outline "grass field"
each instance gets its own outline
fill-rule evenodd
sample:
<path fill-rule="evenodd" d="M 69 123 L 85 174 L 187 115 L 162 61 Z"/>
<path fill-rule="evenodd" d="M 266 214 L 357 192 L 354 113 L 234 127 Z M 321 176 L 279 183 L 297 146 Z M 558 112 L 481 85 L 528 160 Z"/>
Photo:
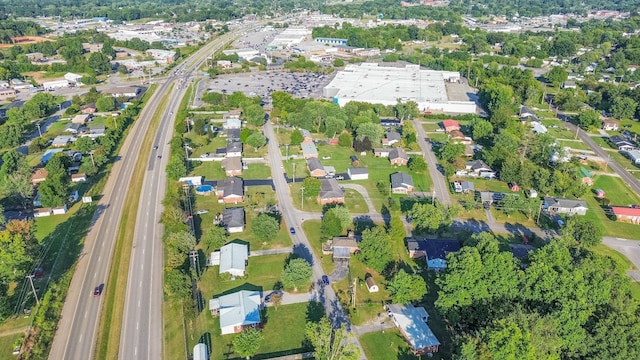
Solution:
<path fill-rule="evenodd" d="M 617 151 L 617 148 L 616 148 L 608 141 L 604 138 L 599 136 L 592 136 L 591 139 L 598 145 L 604 149 L 613 149 Z"/>
<path fill-rule="evenodd" d="M 360 337 L 360 342 L 368 359 L 385 360 L 411 360 L 418 359 L 418 357 L 414 356 L 405 340 L 397 329 L 393 328 L 384 331 L 374 332 L 365 334 Z"/>
<path fill-rule="evenodd" d="M 308 196 L 305 193 L 304 200 L 304 204 L 302 204 L 302 183 L 298 182 L 297 183 L 289 185 L 291 197 L 294 205 L 296 208 L 306 211 L 321 212 L 324 206 L 319 204 L 316 196 Z M 344 189 L 345 207 L 352 213 L 368 213 L 369 211 L 368 207 L 362 195 L 355 190 L 346 188 Z"/>
<path fill-rule="evenodd" d="M 590 150 L 590 148 L 588 145 L 581 141 L 558 140 L 557 140 L 558 145 L 562 147 L 569 147 L 573 149 L 580 150 Z"/>
<path fill-rule="evenodd" d="M 625 206 L 635 204 L 640 204 L 640 197 L 626 185 L 621 178 L 612 176 L 595 176 L 595 180 L 592 189 L 600 189 L 604 190 L 606 194 L 606 198 L 610 200 L 612 205 L 616 205 Z"/>
<path fill-rule="evenodd" d="M 442 129 L 438 122 L 423 122 L 422 125 L 423 129 L 427 132 L 434 132 L 438 130 L 438 129 Z"/>

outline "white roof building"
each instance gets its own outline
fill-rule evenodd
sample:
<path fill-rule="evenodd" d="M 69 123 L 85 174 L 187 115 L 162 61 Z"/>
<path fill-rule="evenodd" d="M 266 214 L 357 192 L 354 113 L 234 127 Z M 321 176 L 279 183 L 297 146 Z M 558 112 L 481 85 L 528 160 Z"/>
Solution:
<path fill-rule="evenodd" d="M 440 344 L 438 339 L 435 336 L 427 324 L 428 314 L 422 306 L 417 308 L 410 304 L 406 305 L 396 304 L 390 304 L 386 306 L 393 321 L 409 344 L 414 354 L 436 353 Z"/>
<path fill-rule="evenodd" d="M 68 87 L 69 85 L 69 81 L 65 79 L 61 80 L 57 80 L 44 82 L 42 84 L 44 89 L 54 89 Z"/>
<path fill-rule="evenodd" d="M 458 82 L 460 78 L 460 72 L 438 71 L 420 69 L 419 65 L 407 65 L 403 68 L 379 66 L 375 63 L 365 63 L 358 65 L 350 64 L 346 66 L 345 70 L 338 72 L 336 76 L 323 90 L 323 96 L 333 98 L 335 102 L 342 106 L 351 101 L 355 101 L 387 105 L 396 105 L 399 98 L 402 101 L 415 101 L 420 111 L 434 110 L 455 113 L 475 113 L 477 107 L 473 101 L 455 101 L 450 99 L 447 93 L 446 83 Z"/>
<path fill-rule="evenodd" d="M 244 244 L 230 243 L 229 244 L 222 246 L 220 250 L 220 265 L 219 274 L 228 273 L 234 276 L 244 276 L 248 257 L 248 246 Z"/>
<path fill-rule="evenodd" d="M 213 314 L 218 313 L 220 317 L 220 326 L 222 335 L 228 334 L 239 333 L 244 329 L 249 327 L 253 327 L 261 323 L 260 312 L 262 308 L 261 295 L 259 291 L 252 291 L 243 290 L 216 298 L 209 300 L 209 309 Z"/>
<path fill-rule="evenodd" d="M 193 360 L 209 360 L 208 351 L 207 345 L 203 343 L 199 343 L 194 346 L 193 351 Z"/>
<path fill-rule="evenodd" d="M 81 84 L 81 80 L 83 76 L 78 74 L 71 73 L 69 72 L 64 75 L 65 80 L 66 80 L 71 83 L 77 84 Z"/>

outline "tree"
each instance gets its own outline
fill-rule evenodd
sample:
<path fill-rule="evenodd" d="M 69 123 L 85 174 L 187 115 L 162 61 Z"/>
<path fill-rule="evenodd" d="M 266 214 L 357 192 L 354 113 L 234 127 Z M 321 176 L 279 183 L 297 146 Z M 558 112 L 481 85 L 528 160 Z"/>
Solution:
<path fill-rule="evenodd" d="M 97 99 L 97 100 L 95 104 L 98 111 L 103 112 L 111 111 L 115 109 L 115 99 L 111 96 L 104 96 Z"/>
<path fill-rule="evenodd" d="M 294 129 L 291 134 L 291 138 L 290 143 L 293 145 L 298 145 L 302 143 L 304 139 L 304 138 L 301 131 L 298 129 Z"/>
<path fill-rule="evenodd" d="M 327 318 L 323 316 L 318 323 L 308 322 L 306 326 L 306 339 L 310 342 L 314 349 L 313 358 L 317 360 L 357 360 L 359 357 L 359 350 L 352 344 L 348 343 L 347 338 L 347 333 L 344 325 L 338 329 L 334 329 Z"/>
<path fill-rule="evenodd" d="M 353 141 L 352 135 L 346 132 L 342 132 L 338 137 L 338 145 L 342 147 L 349 147 L 352 145 Z"/>
<path fill-rule="evenodd" d="M 321 189 L 321 182 L 319 178 L 309 176 L 304 179 L 303 182 L 304 191 L 308 197 L 317 197 Z"/>
<path fill-rule="evenodd" d="M 42 206 L 50 208 L 57 207 L 64 205 L 68 196 L 69 178 L 65 172 L 61 173 L 49 172 L 45 181 L 41 182 L 38 188 L 39 199 Z M 54 156 L 50 161 L 50 163 L 56 157 Z"/>
<path fill-rule="evenodd" d="M 172 156 L 165 170 L 167 174 L 168 179 L 176 181 L 181 177 L 187 176 L 187 168 L 183 159 L 179 156 Z"/>
<path fill-rule="evenodd" d="M 261 132 L 260 131 L 256 131 L 248 137 L 246 141 L 247 145 L 253 147 L 255 151 L 256 150 L 261 147 L 265 145 L 267 143 L 267 139 L 265 135 Z"/>
<path fill-rule="evenodd" d="M 441 159 L 448 161 L 461 156 L 465 154 L 465 145 L 457 142 L 448 141 L 439 149 L 438 154 Z"/>
<path fill-rule="evenodd" d="M 414 101 L 409 101 L 403 104 L 399 99 L 397 103 L 394 107 L 395 112 L 397 118 L 401 121 L 414 118 L 418 116 L 419 112 L 418 108 L 418 104 Z"/>
<path fill-rule="evenodd" d="M 244 330 L 234 338 L 232 342 L 234 347 L 234 351 L 239 355 L 248 359 L 254 355 L 260 347 L 264 339 L 262 332 L 254 328 L 251 327 Z"/>
<path fill-rule="evenodd" d="M 6 224 L 6 229 L 0 232 L 0 283 L 5 284 L 9 282 L 24 278 L 40 248 L 40 246 L 33 235 L 33 228 L 30 222 L 22 220 L 13 220 Z"/>
<path fill-rule="evenodd" d="M 79 151 L 84 154 L 86 154 L 97 148 L 97 144 L 96 143 L 91 137 L 88 137 L 84 136 L 86 137 L 81 137 L 77 139 L 78 140 L 74 143 L 74 147 Z"/>
<path fill-rule="evenodd" d="M 210 227 L 202 237 L 201 240 L 208 250 L 211 249 L 218 249 L 222 247 L 226 242 L 228 238 L 226 230 L 222 227 L 218 226 Z"/>
<path fill-rule="evenodd" d="M 333 65 L 335 67 L 341 67 L 345 66 L 345 64 L 344 60 L 337 58 L 335 60 L 334 58 Z"/>
<path fill-rule="evenodd" d="M 359 260 L 369 267 L 381 273 L 392 261 L 392 251 L 389 239 L 389 236 L 384 228 L 380 226 L 373 227 L 362 232 L 362 240 L 360 243 L 360 252 L 357 256 Z"/>
<path fill-rule="evenodd" d="M 111 68 L 110 59 L 104 54 L 99 52 L 95 52 L 90 55 L 86 64 L 97 73 L 95 74 L 100 74 L 107 73 L 111 72 L 112 66 Z"/>
<path fill-rule="evenodd" d="M 563 237 L 573 239 L 583 246 L 590 247 L 600 244 L 602 242 L 603 230 L 600 224 L 589 220 L 581 216 L 573 216 L 566 220 L 565 226 L 562 230 Z"/>
<path fill-rule="evenodd" d="M 544 75 L 546 80 L 550 83 L 554 85 L 556 87 L 567 80 L 568 76 L 568 73 L 563 67 L 559 66 L 554 66 L 551 70 Z"/>
<path fill-rule="evenodd" d="M 427 170 L 427 165 L 423 156 L 417 155 L 413 155 L 409 157 L 408 166 L 411 171 L 417 172 L 421 172 Z"/>
<path fill-rule="evenodd" d="M 392 279 L 387 286 L 392 299 L 394 303 L 407 304 L 415 301 L 419 301 L 427 294 L 427 286 L 423 277 L 417 274 L 407 274 L 403 268 Z"/>
<path fill-rule="evenodd" d="M 482 119 L 476 119 L 471 122 L 472 132 L 472 136 L 475 141 L 486 143 L 493 133 L 493 127 L 492 123 L 486 120 Z"/>
<path fill-rule="evenodd" d="M 367 137 L 366 137 L 362 139 L 361 140 L 356 138 L 353 142 L 353 146 L 355 151 L 358 152 L 368 152 L 372 150 L 372 144 L 369 138 Z"/>
<path fill-rule="evenodd" d="M 243 106 L 243 115 L 248 123 L 254 126 L 263 126 L 265 119 L 265 113 L 261 106 L 257 104 L 251 104 L 247 106 Z"/>
<path fill-rule="evenodd" d="M 286 264 L 284 268 L 281 276 L 283 285 L 288 288 L 292 288 L 297 292 L 298 287 L 304 285 L 309 282 L 312 276 L 313 272 L 310 264 L 304 259 L 300 258 L 296 258 L 291 260 Z"/>
<path fill-rule="evenodd" d="M 323 216 L 322 221 L 321 232 L 324 238 L 329 238 L 343 234 L 343 232 L 351 226 L 352 226 L 352 219 L 350 214 L 346 207 L 342 206 L 335 206 L 326 211 Z"/>
<path fill-rule="evenodd" d="M 194 120 L 193 129 L 196 134 L 201 136 L 205 134 L 205 129 L 206 123 L 205 125 L 205 120 L 201 118 L 197 118 L 195 119 Z"/>
<path fill-rule="evenodd" d="M 264 242 L 272 240 L 276 237 L 279 230 L 280 225 L 278 221 L 271 215 L 266 213 L 262 213 L 254 218 L 251 224 L 251 230 L 254 235 L 260 240 Z"/>
<path fill-rule="evenodd" d="M 332 138 L 336 135 L 344 131 L 346 126 L 344 120 L 340 118 L 332 116 L 326 118 L 324 125 L 324 132 L 327 136 Z"/>
<path fill-rule="evenodd" d="M 253 131 L 248 128 L 245 127 L 241 130 L 239 138 L 241 143 L 245 144 L 247 143 L 247 139 L 253 134 Z"/>
<path fill-rule="evenodd" d="M 418 232 L 434 232 L 440 229 L 441 227 L 450 225 L 452 222 L 455 209 L 452 207 L 448 209 L 444 208 L 440 203 L 433 204 L 425 203 L 416 203 L 407 214 L 410 218 L 415 227 Z"/>
<path fill-rule="evenodd" d="M 379 144 L 384 134 L 384 130 L 380 124 L 368 123 L 363 123 L 358 126 L 356 130 L 356 139 L 361 141 L 367 137 L 372 144 Z"/>
<path fill-rule="evenodd" d="M 167 234 L 163 241 L 166 253 L 166 265 L 172 268 L 177 268 L 183 265 L 187 258 L 189 252 L 195 248 L 196 244 L 196 238 L 188 231 L 175 231 Z"/>
<path fill-rule="evenodd" d="M 599 127 L 601 121 L 599 113 L 597 111 L 590 109 L 583 111 L 579 114 L 577 121 L 578 125 L 583 129 L 587 130 L 595 127 Z"/>
<path fill-rule="evenodd" d="M 622 97 L 617 97 L 613 100 L 613 104 L 611 106 L 611 112 L 613 117 L 617 119 L 631 119 L 633 118 L 638 107 L 638 104 L 632 98 L 628 97 L 620 96 Z"/>

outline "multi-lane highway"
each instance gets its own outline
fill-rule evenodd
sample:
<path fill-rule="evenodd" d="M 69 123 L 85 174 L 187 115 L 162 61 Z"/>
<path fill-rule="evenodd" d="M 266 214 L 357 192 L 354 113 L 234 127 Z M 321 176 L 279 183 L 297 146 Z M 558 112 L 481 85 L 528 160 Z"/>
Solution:
<path fill-rule="evenodd" d="M 237 33 L 229 33 L 203 47 L 175 70 L 166 82 L 162 83 L 145 106 L 118 154 L 121 160 L 115 162 L 85 241 L 83 251 L 76 267 L 50 354 L 50 359 L 89 359 L 93 357 L 103 296 L 93 296 L 93 289 L 107 281 L 116 237 L 129 186 L 145 135 L 156 111 L 162 106 L 168 91 L 175 89 L 167 103 L 176 109 L 184 92 L 187 80 L 212 52 L 230 40 Z M 131 267 L 144 270 L 141 278 L 135 277 L 136 284 L 130 285 L 127 294 L 125 317 L 134 313 L 139 301 L 143 310 L 133 322 L 125 318 L 122 334 L 138 333 L 121 346 L 120 355 L 121 359 L 161 359 L 162 319 L 160 315 L 162 272 L 161 230 L 158 226 L 162 194 L 164 190 L 164 168 L 168 156 L 157 159 L 157 154 L 151 154 L 149 161 L 140 207 L 142 214 L 137 218 L 136 236 L 146 234 L 136 239 L 136 247 L 133 251 Z M 166 144 L 171 134 L 173 117 L 165 114 L 155 139 L 164 155 L 168 155 Z M 145 284 L 145 294 L 139 288 L 140 280 Z M 136 352 L 137 347 L 138 355 L 128 356 Z"/>

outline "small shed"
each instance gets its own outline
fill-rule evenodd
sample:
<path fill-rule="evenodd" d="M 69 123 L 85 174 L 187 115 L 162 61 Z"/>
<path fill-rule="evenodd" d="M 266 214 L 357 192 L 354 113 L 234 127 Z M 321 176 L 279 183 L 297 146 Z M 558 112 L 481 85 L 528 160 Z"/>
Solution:
<path fill-rule="evenodd" d="M 365 279 L 365 282 L 370 293 L 377 292 L 379 291 L 379 287 L 378 286 L 375 282 L 373 278 L 373 277 L 370 276 Z"/>
<path fill-rule="evenodd" d="M 510 182 L 509 187 L 512 192 L 516 192 L 519 191 L 519 187 L 517 183 L 511 183 Z"/>
<path fill-rule="evenodd" d="M 532 198 L 537 198 L 538 196 L 538 192 L 534 189 L 530 189 L 529 192 L 529 197 Z"/>
<path fill-rule="evenodd" d="M 65 205 L 58 207 L 53 208 L 52 211 L 53 215 L 59 215 L 66 214 L 68 210 L 66 203 Z"/>

